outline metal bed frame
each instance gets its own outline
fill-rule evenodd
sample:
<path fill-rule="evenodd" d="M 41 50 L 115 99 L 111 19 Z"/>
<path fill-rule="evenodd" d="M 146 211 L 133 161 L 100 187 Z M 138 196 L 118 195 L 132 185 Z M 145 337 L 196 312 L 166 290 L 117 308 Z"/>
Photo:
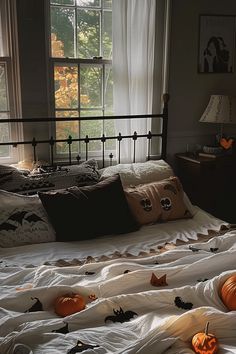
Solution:
<path fill-rule="evenodd" d="M 139 134 L 135 132 L 131 135 L 123 135 L 120 133 L 116 136 L 105 136 L 104 134 L 100 137 L 90 137 L 87 135 L 83 138 L 73 138 L 70 136 L 66 139 L 55 139 L 51 136 L 49 140 L 38 140 L 34 136 L 32 140 L 20 141 L 0 142 L 0 146 L 12 146 L 15 148 L 19 145 L 32 145 L 34 162 L 37 162 L 37 148 L 38 144 L 49 144 L 50 150 L 50 162 L 51 166 L 54 166 L 54 144 L 59 143 L 68 143 L 68 163 L 72 165 L 72 159 L 71 144 L 74 142 L 85 142 L 85 160 L 88 160 L 89 156 L 89 143 L 92 141 L 101 141 L 102 145 L 102 167 L 105 167 L 105 142 L 109 140 L 117 140 L 118 146 L 117 163 L 121 163 L 121 141 L 124 139 L 133 139 L 133 162 L 136 163 L 136 143 L 139 138 L 147 138 L 148 143 L 147 160 L 150 160 L 151 156 L 151 142 L 153 137 L 158 137 L 162 138 L 160 159 L 166 159 L 167 136 L 168 114 L 168 108 L 169 94 L 163 94 L 163 109 L 162 113 L 158 114 L 132 115 L 112 116 L 78 117 L 54 118 L 56 117 L 36 118 L 20 118 L 0 119 L 0 123 L 28 123 L 53 122 L 74 121 L 103 120 L 126 119 L 156 118 L 162 119 L 162 133 L 154 134 L 150 131 L 146 134 Z M 111 152 L 108 156 L 111 166 L 113 161 L 114 156 Z M 76 157 L 78 164 L 81 159 L 80 155 L 77 155 Z"/>

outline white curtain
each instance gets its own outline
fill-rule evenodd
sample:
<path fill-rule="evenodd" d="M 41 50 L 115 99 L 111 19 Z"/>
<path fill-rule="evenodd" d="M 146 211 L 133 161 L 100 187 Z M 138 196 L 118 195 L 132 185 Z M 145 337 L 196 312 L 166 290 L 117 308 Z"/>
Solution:
<path fill-rule="evenodd" d="M 147 114 L 152 113 L 153 97 L 153 80 L 154 60 L 155 38 L 155 28 L 156 0 L 113 0 L 113 59 L 114 97 L 114 111 L 115 115 L 136 114 Z M 123 135 L 131 135 L 135 131 L 139 134 L 145 134 L 150 130 L 151 124 L 151 119 L 137 119 L 133 120 L 116 120 L 116 133 L 120 133 Z M 129 138 L 121 141 L 121 162 L 130 162 L 133 158 L 133 143 Z M 145 161 L 147 154 L 147 139 L 141 138 L 136 145 L 136 161 Z"/>

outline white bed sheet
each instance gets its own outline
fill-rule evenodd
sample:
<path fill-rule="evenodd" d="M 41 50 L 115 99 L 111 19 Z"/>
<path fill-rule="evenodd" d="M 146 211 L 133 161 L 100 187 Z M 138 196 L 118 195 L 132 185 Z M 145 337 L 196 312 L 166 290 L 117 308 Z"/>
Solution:
<path fill-rule="evenodd" d="M 74 259 L 82 261 L 93 259 L 98 260 L 103 256 L 107 257 L 117 256 L 126 254 L 130 255 L 137 256 L 141 253 L 157 250 L 157 247 L 166 243 L 175 243 L 179 240 L 185 242 L 198 239 L 200 235 L 208 235 L 209 230 L 218 231 L 223 225 L 228 226 L 229 224 L 212 216 L 196 206 L 192 206 L 192 212 L 195 216 L 190 219 L 184 219 L 173 221 L 166 223 L 157 223 L 152 225 L 144 226 L 138 231 L 127 234 L 107 236 L 102 237 L 86 241 L 70 242 L 54 242 L 28 245 L 11 248 L 0 248 L 0 259 L 6 265 L 34 266 L 46 263 L 51 264 L 56 261 L 61 260 L 70 261 Z"/>
<path fill-rule="evenodd" d="M 228 231 L 223 235 L 212 237 L 206 242 L 197 241 L 192 243 L 192 248 L 189 242 L 163 253 L 151 256 L 94 262 L 80 266 L 60 267 L 44 265 L 23 267 L 29 260 L 33 264 L 45 261 L 45 256 L 55 259 L 59 256 L 68 257 L 91 254 L 91 243 L 65 244 L 49 244 L 19 247 L 12 249 L 1 250 L 3 262 L 0 268 L 0 354 L 19 354 L 16 348 L 21 345 L 21 354 L 57 354 L 76 353 L 70 349 L 76 346 L 78 340 L 91 346 L 85 354 L 193 354 L 191 347 L 191 338 L 195 333 L 203 330 L 207 321 L 210 321 L 210 331 L 217 336 L 220 346 L 219 354 L 229 354 L 236 353 L 236 311 L 228 311 L 219 297 L 220 284 L 229 276 L 236 273 L 235 265 L 236 249 L 236 231 Z M 198 209 L 193 219 L 161 225 L 159 236 L 163 242 L 180 239 L 184 240 L 197 238 L 197 230 L 190 232 L 190 225 L 202 233 L 207 233 L 207 229 L 218 230 L 223 223 Z M 63 318 L 56 315 L 54 311 L 54 302 L 57 296 L 71 292 L 80 293 L 85 297 L 87 304 L 85 310 Z M 106 238 L 92 243 L 94 248 L 101 253 L 107 252 L 112 239 Z M 115 250 L 126 251 L 136 242 L 134 234 L 122 247 L 122 241 L 108 251 L 111 253 Z M 146 227 L 149 246 L 157 244 L 157 227 Z M 150 280 L 153 273 L 159 278 L 166 274 L 166 285 L 159 287 L 153 286 Z M 114 311 L 122 311 L 128 314 L 128 319 L 111 321 Z M 136 253 L 145 248 L 141 238 L 145 236 L 137 233 L 139 246 L 136 246 Z M 42 307 L 36 311 L 28 311 L 38 298 Z M 191 306 L 188 309 L 177 306 L 177 298 Z M 97 299 L 91 302 L 87 300 L 90 294 L 95 294 Z M 170 239 L 170 231 L 176 229 L 176 237 Z M 51 245 L 56 247 L 53 252 Z M 14 266 L 14 262 L 20 265 Z"/>

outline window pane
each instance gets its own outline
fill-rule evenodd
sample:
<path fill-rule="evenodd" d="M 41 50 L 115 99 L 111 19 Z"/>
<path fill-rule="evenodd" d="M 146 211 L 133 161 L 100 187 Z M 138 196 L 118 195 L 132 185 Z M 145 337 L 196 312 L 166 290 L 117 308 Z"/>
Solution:
<path fill-rule="evenodd" d="M 60 108 L 61 109 L 77 109 L 78 107 L 78 66 L 54 66 L 54 79 L 55 101 L 55 105 L 56 109 Z"/>
<path fill-rule="evenodd" d="M 10 136 L 9 127 L 8 123 L 4 123 L 0 124 L 0 142 L 9 142 L 10 140 Z M 0 157 L 8 157 L 10 154 L 10 146 L 0 146 Z M 9 115 L 6 113 L 0 113 L 0 119 L 5 119 L 9 118 Z"/>
<path fill-rule="evenodd" d="M 112 0 L 103 0 L 103 7 L 106 8 L 110 8 L 111 10 L 112 6 Z"/>
<path fill-rule="evenodd" d="M 80 74 L 80 86 L 81 92 L 80 90 L 81 100 L 81 108 L 97 108 L 102 106 L 102 68 L 101 66 L 97 66 L 81 65 Z M 85 96 L 86 100 L 82 98 Z"/>
<path fill-rule="evenodd" d="M 87 135 L 90 137 L 101 137 L 103 129 L 102 128 L 102 120 L 92 121 L 87 120 L 89 121 L 81 121 L 80 124 L 81 129 L 80 130 L 80 137 L 83 138 Z M 89 151 L 101 151 L 101 141 L 97 140 L 99 141 L 93 141 L 89 143 Z M 100 116 L 102 115 L 102 111 L 82 111 L 80 116 L 85 117 Z M 81 143 L 81 152 L 85 152 L 86 147 L 86 143 Z"/>
<path fill-rule="evenodd" d="M 84 7 L 82 6 L 89 7 L 98 7 L 102 6 L 100 4 L 100 0 L 77 0 L 77 6 L 79 6 Z"/>
<path fill-rule="evenodd" d="M 78 138 L 79 136 L 79 122 L 77 121 L 67 122 L 69 121 L 65 121 L 61 122 L 56 122 L 56 139 L 66 139 L 70 136 L 73 138 Z M 79 116 L 78 111 L 57 111 L 56 113 L 56 117 L 77 117 Z M 66 143 L 61 142 L 56 144 L 56 152 L 60 154 L 63 153 L 68 153 L 68 144 Z M 74 152 L 78 152 L 78 144 L 79 143 L 75 142 L 71 144 L 71 151 Z"/>
<path fill-rule="evenodd" d="M 7 111 L 8 109 L 8 102 L 7 91 L 6 74 L 6 68 L 4 64 L 0 65 L 0 111 Z"/>
<path fill-rule="evenodd" d="M 100 12 L 95 10 L 78 10 L 78 21 L 77 25 L 78 29 L 78 58 L 92 58 L 100 55 Z"/>
<path fill-rule="evenodd" d="M 52 57 L 75 57 L 75 52 L 74 37 L 75 31 L 74 27 L 75 21 L 75 10 L 69 8 L 61 7 L 51 7 L 51 53 Z"/>
<path fill-rule="evenodd" d="M 112 67 L 110 66 L 106 66 L 105 71 L 104 93 L 104 98 L 105 114 L 108 115 L 112 115 L 113 113 L 113 82 Z"/>
<path fill-rule="evenodd" d="M 53 6 L 53 4 L 58 5 L 73 5 L 75 4 L 75 0 L 51 0 L 50 2 Z"/>
<path fill-rule="evenodd" d="M 115 131 L 115 127 L 114 120 L 105 120 L 104 123 L 104 132 L 105 136 L 116 136 Z M 116 146 L 116 142 L 117 140 L 113 139 L 115 140 L 108 140 L 106 143 L 106 150 L 108 150 L 108 153 L 114 150 L 115 150 Z"/>
<path fill-rule="evenodd" d="M 105 115 L 109 116 L 113 115 L 113 83 L 112 70 L 111 66 L 107 66 L 105 70 L 105 81 L 104 85 L 105 85 L 104 93 L 104 97 Z M 107 136 L 115 136 L 115 121 L 113 120 L 105 120 L 104 123 L 104 134 Z M 116 148 L 116 140 L 108 140 L 106 144 L 106 149 L 109 151 L 114 151 Z"/>
<path fill-rule="evenodd" d="M 104 14 L 103 23 L 103 58 L 107 59 L 111 59 L 112 57 L 112 13 L 109 11 L 104 11 L 103 14 Z"/>

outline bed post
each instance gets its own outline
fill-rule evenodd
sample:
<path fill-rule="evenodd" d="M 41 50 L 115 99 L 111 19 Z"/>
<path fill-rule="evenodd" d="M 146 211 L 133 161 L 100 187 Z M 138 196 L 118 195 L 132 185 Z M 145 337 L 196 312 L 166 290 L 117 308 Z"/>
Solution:
<path fill-rule="evenodd" d="M 168 108 L 169 94 L 165 93 L 164 95 L 163 93 L 163 100 L 164 104 L 163 109 L 163 119 L 162 136 L 162 147 L 161 158 L 165 160 L 166 159 L 167 143 L 167 136 L 168 118 Z"/>

